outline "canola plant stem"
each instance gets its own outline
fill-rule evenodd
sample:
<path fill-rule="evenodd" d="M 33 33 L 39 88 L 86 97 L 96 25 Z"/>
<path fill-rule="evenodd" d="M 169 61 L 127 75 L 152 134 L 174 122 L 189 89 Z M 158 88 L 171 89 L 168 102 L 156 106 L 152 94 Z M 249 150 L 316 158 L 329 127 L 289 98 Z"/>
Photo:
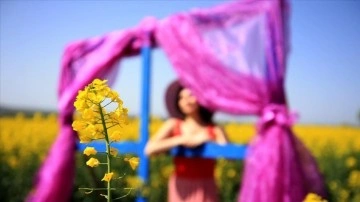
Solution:
<path fill-rule="evenodd" d="M 106 124 L 104 116 L 101 105 L 99 103 L 99 107 L 102 123 L 104 130 L 106 143 L 106 147 L 107 163 L 107 173 L 110 173 L 111 171 L 111 161 L 110 148 L 110 144 L 108 135 L 107 131 Z M 111 181 L 110 179 L 107 183 L 107 201 L 110 202 L 111 202 Z"/>

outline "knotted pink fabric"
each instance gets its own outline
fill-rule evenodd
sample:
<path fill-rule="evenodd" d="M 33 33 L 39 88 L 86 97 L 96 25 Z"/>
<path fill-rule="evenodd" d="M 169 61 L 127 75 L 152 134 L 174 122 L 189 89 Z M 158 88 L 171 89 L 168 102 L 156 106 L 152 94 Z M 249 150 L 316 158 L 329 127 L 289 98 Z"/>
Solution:
<path fill-rule="evenodd" d="M 304 196 L 309 193 L 316 193 L 324 197 L 326 196 L 324 180 L 317 167 L 316 162 L 309 151 L 305 147 L 301 141 L 293 134 L 291 127 L 297 115 L 290 114 L 284 105 L 277 105 L 271 104 L 265 108 L 258 122 L 257 127 L 258 134 L 249 146 L 245 167 L 243 175 L 243 180 L 238 201 L 245 202 L 263 201 L 278 202 L 300 202 L 304 200 Z"/>
<path fill-rule="evenodd" d="M 59 98 L 59 107 L 60 132 L 36 178 L 34 190 L 28 197 L 28 201 L 47 202 L 57 202 L 68 201 L 71 195 L 74 176 L 76 143 L 77 137 L 71 127 L 72 117 L 74 110 L 73 104 L 78 91 L 96 78 L 114 80 L 118 69 L 118 65 L 122 58 L 139 54 L 141 46 L 159 47 L 164 50 L 182 83 L 193 91 L 200 103 L 211 109 L 239 115 L 260 115 L 257 133 L 249 148 L 245 163 L 245 169 L 238 201 L 295 202 L 301 201 L 309 191 L 324 195 L 323 180 L 314 160 L 310 153 L 291 131 L 292 119 L 288 112 L 284 87 L 284 82 L 287 56 L 289 48 L 287 24 L 289 13 L 288 0 L 239 0 L 208 9 L 199 9 L 186 13 L 179 13 L 160 21 L 153 18 L 146 18 L 139 26 L 125 30 L 115 31 L 105 35 L 77 41 L 69 44 L 65 50 L 62 60 L 58 92 Z"/>
<path fill-rule="evenodd" d="M 298 114 L 296 113 L 290 113 L 286 106 L 284 105 L 270 104 L 263 109 L 258 122 L 257 125 L 257 130 L 259 134 L 262 134 L 262 131 L 266 130 L 266 127 L 273 125 L 277 125 L 286 127 L 290 127 L 296 122 L 298 118 Z"/>

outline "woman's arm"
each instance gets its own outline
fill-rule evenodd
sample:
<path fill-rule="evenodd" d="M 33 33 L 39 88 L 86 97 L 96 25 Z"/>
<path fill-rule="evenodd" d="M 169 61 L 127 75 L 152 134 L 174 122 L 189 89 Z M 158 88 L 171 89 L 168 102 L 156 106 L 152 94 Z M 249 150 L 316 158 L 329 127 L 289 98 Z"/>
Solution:
<path fill-rule="evenodd" d="M 227 144 L 229 141 L 227 135 L 225 131 L 222 127 L 218 126 L 216 126 L 215 125 L 214 130 L 216 137 L 216 143 L 223 145 L 223 144 Z"/>
<path fill-rule="evenodd" d="M 160 153 L 168 150 L 172 148 L 181 144 L 182 142 L 181 136 L 175 136 L 169 137 L 174 128 L 176 124 L 177 119 L 168 119 L 162 126 L 155 135 L 147 144 L 145 148 L 145 154 L 148 156 Z"/>

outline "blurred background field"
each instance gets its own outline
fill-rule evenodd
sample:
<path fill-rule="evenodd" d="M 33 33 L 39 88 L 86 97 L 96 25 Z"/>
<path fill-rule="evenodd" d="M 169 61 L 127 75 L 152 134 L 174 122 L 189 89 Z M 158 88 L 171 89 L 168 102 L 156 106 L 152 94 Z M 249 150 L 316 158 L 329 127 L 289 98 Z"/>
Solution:
<path fill-rule="evenodd" d="M 23 201 L 25 196 L 31 191 L 31 185 L 37 170 L 44 159 L 59 130 L 56 113 L 46 112 L 18 112 L 2 113 L 0 117 L 0 171 L 1 175 L 0 184 L 0 197 L 2 201 Z M 341 125 L 295 125 L 293 128 L 296 134 L 314 154 L 325 177 L 329 195 L 328 201 L 348 201 L 352 202 L 360 201 L 360 130 L 359 126 Z M 154 202 L 166 201 L 166 192 L 167 180 L 173 169 L 170 155 L 161 155 L 151 159 L 150 182 L 142 187 L 142 193 Z M 239 160 L 218 159 L 216 171 L 217 182 L 220 188 L 221 201 L 236 201 L 237 194 L 241 180 L 243 162 Z M 73 197 L 73 201 L 100 201 L 97 193 L 85 194 L 77 189 L 80 187 L 86 187 L 103 186 L 100 176 L 99 169 L 88 169 L 85 163 L 86 157 L 78 152 L 76 159 L 76 177 Z M 221 123 L 229 135 L 231 142 L 241 144 L 248 144 L 256 130 L 251 123 L 225 122 Z M 120 159 L 114 163 L 118 176 L 125 176 L 115 185 L 122 188 L 130 187 L 135 189 L 139 187 L 139 181 L 136 177 L 136 171 L 132 171 L 124 161 Z M 124 130 L 123 140 L 138 140 L 139 122 L 138 117 L 132 117 L 129 124 Z M 161 118 L 151 117 L 150 133 L 153 134 L 163 122 Z M 130 195 L 126 197 L 121 201 L 134 201 L 136 191 L 132 191 Z M 127 190 L 115 192 L 119 196 L 126 194 Z M 122 154 L 123 158 L 131 154 Z"/>

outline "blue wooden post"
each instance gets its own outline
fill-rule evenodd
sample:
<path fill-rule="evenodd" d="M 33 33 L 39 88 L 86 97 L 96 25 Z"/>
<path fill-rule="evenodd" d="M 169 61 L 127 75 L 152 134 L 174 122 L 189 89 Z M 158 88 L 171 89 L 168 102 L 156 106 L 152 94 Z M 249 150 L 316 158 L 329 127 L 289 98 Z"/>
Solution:
<path fill-rule="evenodd" d="M 149 44 L 143 46 L 141 51 L 143 60 L 142 81 L 141 109 L 140 124 L 140 134 L 139 149 L 138 153 L 140 160 L 139 171 L 138 169 L 139 176 L 144 183 L 148 182 L 149 172 L 149 159 L 145 155 L 143 150 L 148 140 L 149 134 L 149 114 L 150 116 L 149 109 L 150 103 L 151 71 L 150 67 L 151 59 L 151 48 Z M 136 202 L 146 202 L 146 200 L 139 192 Z"/>

